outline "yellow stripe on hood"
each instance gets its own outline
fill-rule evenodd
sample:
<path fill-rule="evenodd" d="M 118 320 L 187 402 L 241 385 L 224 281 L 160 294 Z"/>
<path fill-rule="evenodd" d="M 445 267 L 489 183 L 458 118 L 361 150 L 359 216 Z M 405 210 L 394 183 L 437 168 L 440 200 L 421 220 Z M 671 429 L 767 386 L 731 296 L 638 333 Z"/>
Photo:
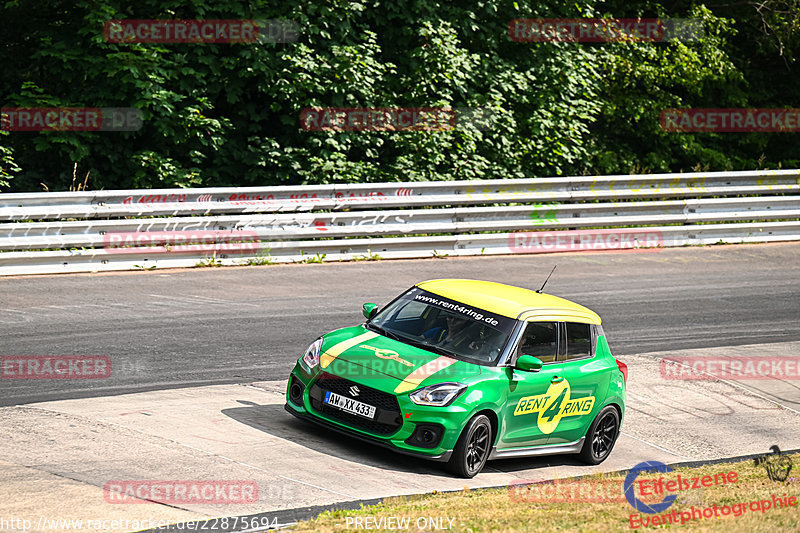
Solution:
<path fill-rule="evenodd" d="M 441 356 L 420 367 L 406 377 L 394 390 L 395 393 L 403 393 L 417 388 L 425 379 L 438 372 L 456 363 L 456 360 L 445 356 Z"/>
<path fill-rule="evenodd" d="M 377 333 L 371 332 L 367 332 L 336 344 L 327 349 L 320 357 L 320 364 L 322 368 L 326 368 L 342 353 L 348 349 L 360 343 L 368 341 L 379 336 Z"/>

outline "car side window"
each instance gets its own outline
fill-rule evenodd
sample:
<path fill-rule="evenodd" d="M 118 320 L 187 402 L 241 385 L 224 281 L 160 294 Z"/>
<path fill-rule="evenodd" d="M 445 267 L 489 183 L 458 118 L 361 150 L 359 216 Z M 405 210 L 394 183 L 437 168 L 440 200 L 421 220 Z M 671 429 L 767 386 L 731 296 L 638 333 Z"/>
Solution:
<path fill-rule="evenodd" d="M 526 327 L 519 344 L 518 352 L 517 356 L 522 355 L 530 355 L 538 358 L 544 363 L 555 362 L 558 350 L 558 325 L 554 322 L 529 322 Z"/>
<path fill-rule="evenodd" d="M 591 326 L 588 324 L 566 322 L 566 354 L 563 360 L 570 360 L 584 358 L 591 356 L 592 352 L 591 330 Z"/>

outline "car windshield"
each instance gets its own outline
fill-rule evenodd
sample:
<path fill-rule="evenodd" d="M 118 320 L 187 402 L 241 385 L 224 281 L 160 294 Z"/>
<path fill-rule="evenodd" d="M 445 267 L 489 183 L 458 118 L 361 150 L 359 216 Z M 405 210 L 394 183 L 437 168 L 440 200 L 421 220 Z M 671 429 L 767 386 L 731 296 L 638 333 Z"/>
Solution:
<path fill-rule="evenodd" d="M 368 325 L 386 335 L 401 341 L 433 352 L 478 364 L 487 365 L 495 363 L 503 351 L 515 326 L 515 320 L 449 299 L 414 287 L 391 303 L 370 320 Z"/>

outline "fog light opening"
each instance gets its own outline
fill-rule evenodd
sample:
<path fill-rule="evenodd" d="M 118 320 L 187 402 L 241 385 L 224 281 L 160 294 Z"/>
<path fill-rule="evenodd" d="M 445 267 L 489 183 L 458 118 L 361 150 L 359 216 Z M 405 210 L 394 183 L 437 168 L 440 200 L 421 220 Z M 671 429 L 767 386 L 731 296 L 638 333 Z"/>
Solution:
<path fill-rule="evenodd" d="M 299 406 L 303 406 L 303 397 L 304 389 L 303 385 L 294 379 L 293 378 L 289 391 L 289 395 L 291 402 Z"/>
<path fill-rule="evenodd" d="M 444 432 L 444 427 L 439 424 L 427 423 L 429 424 L 418 424 L 410 437 L 405 442 L 405 443 L 416 447 L 429 449 L 437 447 L 441 442 Z"/>

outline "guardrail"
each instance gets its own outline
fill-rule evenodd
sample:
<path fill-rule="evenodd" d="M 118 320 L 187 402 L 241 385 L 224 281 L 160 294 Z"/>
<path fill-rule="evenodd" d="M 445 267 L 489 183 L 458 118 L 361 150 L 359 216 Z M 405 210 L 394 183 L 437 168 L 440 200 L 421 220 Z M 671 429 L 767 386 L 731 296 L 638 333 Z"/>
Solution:
<path fill-rule="evenodd" d="M 529 253 L 591 249 L 639 248 L 701 244 L 800 240 L 800 170 L 762 171 L 500 180 L 264 187 L 142 190 L 0 194 L 0 275 L 139 269 L 221 264 L 254 264 L 489 254 Z"/>

